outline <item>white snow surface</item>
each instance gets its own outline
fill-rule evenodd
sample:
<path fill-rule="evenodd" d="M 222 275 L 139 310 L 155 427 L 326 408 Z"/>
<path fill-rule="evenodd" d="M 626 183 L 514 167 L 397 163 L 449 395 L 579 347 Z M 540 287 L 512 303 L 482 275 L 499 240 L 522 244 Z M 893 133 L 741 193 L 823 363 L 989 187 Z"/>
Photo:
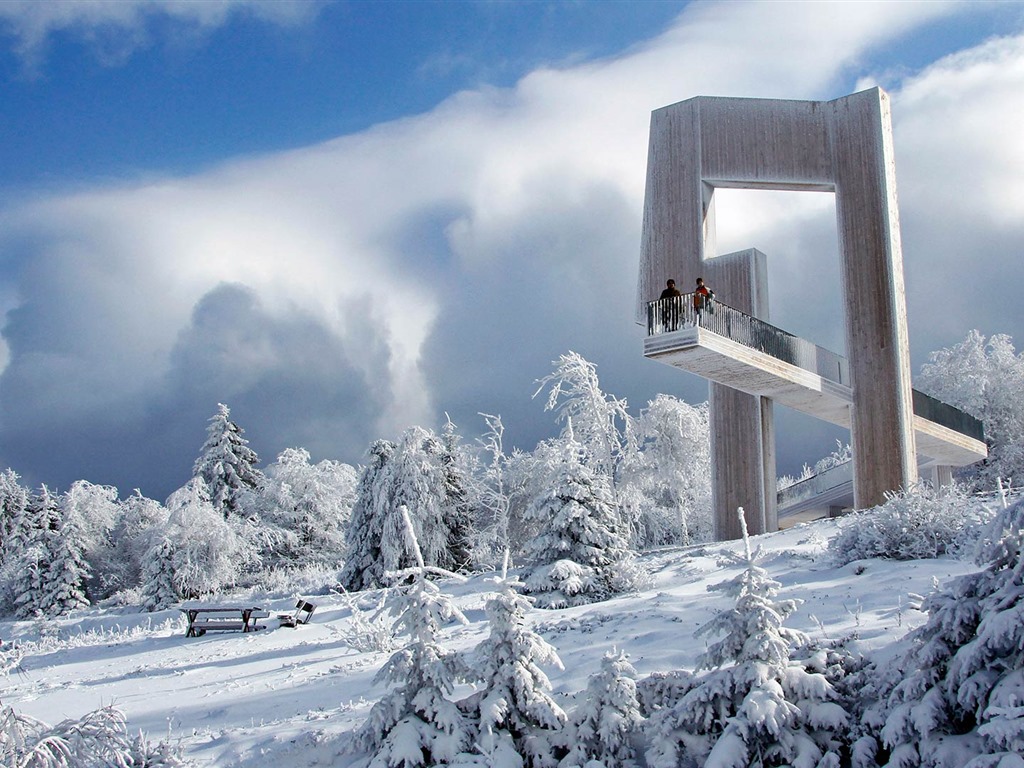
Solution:
<path fill-rule="evenodd" d="M 17 642 L 25 653 L 20 667 L 3 682 L 2 702 L 16 711 L 53 724 L 65 718 L 77 718 L 101 706 L 114 705 L 127 715 L 129 732 L 144 731 L 153 741 L 166 737 L 182 746 L 186 757 L 201 766 L 357 766 L 364 760 L 345 753 L 346 744 L 384 690 L 372 680 L 390 653 L 353 651 L 342 639 L 353 618 L 345 598 L 325 587 L 323 594 L 302 594 L 318 607 L 311 623 L 297 628 L 279 627 L 274 614 L 291 612 L 297 595 L 239 593 L 216 603 L 258 605 L 271 611 L 266 629 L 254 633 L 212 632 L 198 638 L 185 637 L 186 620 L 176 608 L 150 614 L 122 608 L 91 608 L 57 621 L 0 621 L 0 636 L 6 648 Z M 557 648 L 565 669 L 547 668 L 557 702 L 571 711 L 573 694 L 586 689 L 588 678 L 600 669 L 602 657 L 613 648 L 626 651 L 640 679 L 656 671 L 692 670 L 706 643 L 693 632 L 735 599 L 706 588 L 734 576 L 744 567 L 723 557 L 725 551 L 742 552 L 742 541 L 657 550 L 641 555 L 638 561 L 651 573 L 649 588 L 607 601 L 560 610 L 533 609 L 529 615 L 532 628 Z M 852 648 L 879 659 L 904 650 L 904 635 L 927 619 L 918 609 L 920 597 L 948 579 L 978 569 L 970 560 L 948 557 L 915 561 L 861 560 L 836 568 L 825 548 L 837 529 L 837 521 L 827 519 L 751 539 L 762 550 L 761 565 L 783 586 L 778 599 L 797 598 L 805 601 L 785 624 L 819 638 L 854 637 Z M 444 628 L 439 638 L 448 649 L 470 649 L 488 635 L 483 603 L 497 589 L 494 573 L 474 575 L 464 582 L 440 582 L 471 623 Z M 380 591 L 355 595 L 364 611 L 376 609 Z"/>

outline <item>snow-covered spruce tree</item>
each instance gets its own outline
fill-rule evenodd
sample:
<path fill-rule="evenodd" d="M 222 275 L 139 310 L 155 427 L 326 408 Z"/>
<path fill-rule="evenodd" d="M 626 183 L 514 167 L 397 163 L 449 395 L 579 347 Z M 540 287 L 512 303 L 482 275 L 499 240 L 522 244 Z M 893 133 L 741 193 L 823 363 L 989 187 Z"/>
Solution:
<path fill-rule="evenodd" d="M 976 485 L 988 490 L 994 489 L 998 478 L 1024 479 L 1024 399 L 1020 394 L 1024 389 L 1024 353 L 1016 354 L 1011 337 L 1002 333 L 986 337 L 973 329 L 962 343 L 934 352 L 922 369 L 916 383 L 923 391 L 965 411 L 983 422 L 990 455 L 981 463 Z"/>
<path fill-rule="evenodd" d="M 473 558 L 472 549 L 473 529 L 471 511 L 471 478 L 470 459 L 460 444 L 455 425 L 448 419 L 442 431 L 440 442 L 440 460 L 445 494 L 443 522 L 447 529 L 448 569 L 456 571 L 468 570 Z"/>
<path fill-rule="evenodd" d="M 23 547 L 25 543 L 18 530 L 25 518 L 25 511 L 29 498 L 29 491 L 19 483 L 19 476 L 9 468 L 0 473 L 0 613 L 9 613 L 14 611 L 14 589 L 18 569 L 16 563 L 18 553 Z"/>
<path fill-rule="evenodd" d="M 206 440 L 193 467 L 193 477 L 202 479 L 209 491 L 210 501 L 216 510 L 226 517 L 243 514 L 242 500 L 246 492 L 255 493 L 261 485 L 261 475 L 257 469 L 258 457 L 242 436 L 244 431 L 230 419 L 230 411 L 226 405 L 218 403 L 218 411 L 209 421 Z"/>
<path fill-rule="evenodd" d="M 18 618 L 27 619 L 44 614 L 41 602 L 49 565 L 46 538 L 51 525 L 55 526 L 59 515 L 58 501 L 43 484 L 37 493 L 31 495 L 20 516 L 14 520 L 4 569 L 6 578 L 5 591 L 10 597 L 12 611 Z"/>
<path fill-rule="evenodd" d="M 325 460 L 311 465 L 309 452 L 300 448 L 289 448 L 282 452 L 274 463 L 266 468 L 261 492 L 263 521 L 294 534 L 285 539 L 278 555 L 290 559 L 334 565 L 342 561 L 345 547 L 345 535 L 354 502 L 358 477 L 354 468 L 341 462 Z"/>
<path fill-rule="evenodd" d="M 459 702 L 459 708 L 470 715 L 474 724 L 473 750 L 457 757 L 453 764 L 460 766 L 494 766 L 498 768 L 554 768 L 558 761 L 557 751 L 567 716 L 550 695 L 551 683 L 540 667 L 544 663 L 563 669 L 557 650 L 527 626 L 526 615 L 530 607 L 529 600 L 517 592 L 515 583 L 505 580 L 500 591 L 486 603 L 485 609 L 489 622 L 489 636 L 464 658 L 465 677 L 480 686 L 471 696 Z"/>
<path fill-rule="evenodd" d="M 637 420 L 637 435 L 640 442 L 641 460 L 631 464 L 624 478 L 624 484 L 637 487 L 646 501 L 640 505 L 640 514 L 633 523 L 635 548 L 642 549 L 670 544 L 690 544 L 709 540 L 713 532 L 710 477 L 710 442 L 707 404 L 692 406 L 676 398 L 663 394 L 650 401 Z"/>
<path fill-rule="evenodd" d="M 394 611 L 396 615 L 395 630 L 409 636 L 409 643 L 393 655 L 377 674 L 374 682 L 386 682 L 393 687 L 372 708 L 366 721 L 357 733 L 354 745 L 356 750 L 373 753 L 368 768 L 416 768 L 448 763 L 469 745 L 470 729 L 466 717 L 450 699 L 456 679 L 455 657 L 439 644 L 437 637 L 442 626 L 453 621 L 468 622 L 452 601 L 427 578 L 428 569 L 436 575 L 454 577 L 450 572 L 426 567 L 418 547 L 408 509 L 402 507 L 399 513 L 406 526 L 398 534 L 403 536 L 416 561 L 415 567 L 388 574 L 395 582 L 402 583 L 412 577 L 412 584 L 399 589 Z"/>
<path fill-rule="evenodd" d="M 839 768 L 848 720 L 847 711 L 837 702 L 833 687 L 822 673 L 809 671 L 808 664 L 790 658 L 793 645 L 809 646 L 806 635 L 783 626 L 784 619 L 796 609 L 799 601 L 775 599 L 780 586 L 757 563 L 744 527 L 744 570 L 735 578 L 708 588 L 736 595 L 735 607 L 721 612 L 697 631 L 697 635 L 725 635 L 707 649 L 698 662 L 698 670 L 709 670 L 687 682 L 677 703 L 653 714 L 650 720 L 650 748 L 646 757 L 651 768 L 675 768 L 679 766 L 702 766 L 706 768 L 757 768 L 775 766 Z"/>
<path fill-rule="evenodd" d="M 9 541 L 16 521 L 27 505 L 29 494 L 27 489 L 20 484 L 18 475 L 9 468 L 0 473 L 0 565 L 6 557 L 9 551 Z"/>
<path fill-rule="evenodd" d="M 638 577 L 623 536 L 618 532 L 620 523 L 606 476 L 593 470 L 583 462 L 584 448 L 572 438 L 571 425 L 561 467 L 554 485 L 536 499 L 527 514 L 540 526 L 540 533 L 528 546 L 526 554 L 534 564 L 524 579 L 527 593 L 534 595 L 540 607 L 557 608 L 600 600 L 630 588 Z"/>
<path fill-rule="evenodd" d="M 61 616 L 89 604 L 86 588 L 90 570 L 82 549 L 86 538 L 81 532 L 80 521 L 74 516 L 64 516 L 58 507 L 56 516 L 52 518 L 49 527 L 44 532 L 42 543 L 45 549 L 46 565 L 43 587 L 39 595 L 39 607 L 46 616 Z"/>
<path fill-rule="evenodd" d="M 368 451 L 368 461 L 361 471 L 356 489 L 355 500 L 346 534 L 346 561 L 339 578 L 342 587 L 349 591 L 357 591 L 385 586 L 383 560 L 381 555 L 385 510 L 388 503 L 386 470 L 394 454 L 396 447 L 391 441 L 379 440 L 371 445 Z"/>
<path fill-rule="evenodd" d="M 174 573 L 175 554 L 174 543 L 165 536 L 158 536 L 147 552 L 141 575 L 141 596 L 143 609 L 151 612 L 165 609 L 180 601 L 183 597 L 178 588 Z"/>
<path fill-rule="evenodd" d="M 1024 500 L 1002 511 L 993 522 L 993 534 L 978 558 L 986 565 L 982 570 L 955 579 L 944 589 L 933 593 L 922 605 L 929 615 L 926 623 L 911 634 L 913 645 L 905 657 L 894 661 L 889 679 L 899 680 L 878 707 L 864 718 L 880 737 L 883 749 L 878 751 L 885 764 L 902 768 L 925 766 L 985 768 L 1015 768 L 1024 765 L 1024 616 Z"/>
<path fill-rule="evenodd" d="M 412 427 L 403 433 L 387 470 L 387 488 L 390 498 L 388 513 L 390 520 L 385 521 L 385 545 L 382 551 L 385 569 L 393 571 L 413 565 L 411 553 L 399 547 L 387 547 L 387 527 L 396 528 L 404 524 L 394 513 L 402 505 L 407 506 L 426 565 L 454 571 L 464 568 L 468 565 L 468 515 L 453 483 L 461 483 L 453 461 L 446 464 L 444 444 L 432 433 L 420 427 Z"/>
<path fill-rule="evenodd" d="M 612 652 L 604 656 L 600 671 L 589 680 L 587 689 L 579 696 L 580 701 L 572 714 L 565 741 L 570 751 L 559 763 L 559 768 L 585 768 L 600 765 L 609 768 L 629 768 L 634 765 L 635 749 L 633 741 L 643 721 L 636 686 L 636 672 L 623 652 Z"/>
<path fill-rule="evenodd" d="M 81 551 L 81 536 L 77 534 L 76 527 L 62 517 L 59 498 L 43 484 L 37 494 L 31 496 L 22 514 L 16 522 L 11 537 L 12 553 L 5 569 L 8 576 L 7 589 L 13 602 L 14 613 L 20 618 L 32 618 L 36 616 L 58 616 L 88 604 L 84 583 L 88 577 L 88 568 Z"/>
<path fill-rule="evenodd" d="M 530 517 L 530 510 L 536 499 L 543 495 L 553 487 L 560 473 L 565 454 L 565 439 L 560 436 L 539 442 L 531 452 L 515 450 L 508 458 L 505 475 L 505 484 L 509 506 L 509 552 L 516 557 L 522 556 L 530 544 L 541 533 L 541 524 Z"/>
<path fill-rule="evenodd" d="M 413 567 L 415 559 L 402 533 L 405 523 L 399 511 L 404 506 L 408 510 L 425 563 L 429 566 L 451 571 L 466 567 L 468 559 L 468 516 L 465 509 L 465 500 L 458 496 L 458 471 L 452 464 L 446 465 L 444 444 L 433 434 L 421 427 L 413 427 L 404 432 L 397 446 L 380 440 L 371 449 L 371 461 L 360 480 L 348 538 L 348 560 L 341 576 L 342 586 L 351 591 L 384 586 L 383 573 Z"/>

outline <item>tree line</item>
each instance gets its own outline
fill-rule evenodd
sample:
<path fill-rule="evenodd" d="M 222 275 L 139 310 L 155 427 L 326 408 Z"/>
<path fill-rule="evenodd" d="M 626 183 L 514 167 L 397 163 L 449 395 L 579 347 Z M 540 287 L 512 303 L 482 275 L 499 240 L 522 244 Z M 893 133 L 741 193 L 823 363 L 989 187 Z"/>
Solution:
<path fill-rule="evenodd" d="M 290 447 L 263 469 L 225 404 L 218 404 L 189 481 L 161 503 L 137 492 L 121 500 L 116 489 L 79 480 L 61 494 L 44 486 L 30 492 L 11 468 L 0 474 L 0 612 L 22 618 L 60 615 L 90 604 L 117 603 L 160 609 L 178 601 L 266 583 L 269 574 L 320 568 L 326 588 L 339 584 L 350 591 L 386 585 L 386 574 L 412 565 L 413 557 L 399 531 L 401 508 L 407 510 L 427 564 L 455 572 L 498 567 L 506 552 L 527 568 L 522 577 L 543 605 L 558 606 L 599 599 L 636 583 L 630 555 L 654 547 L 707 541 L 712 534 L 708 408 L 660 394 L 635 416 L 624 401 L 602 390 L 594 364 L 571 351 L 557 359 L 534 393 L 561 426 L 560 433 L 529 451 L 505 450 L 501 416 L 481 414 L 486 432 L 468 443 L 450 421 L 438 432 L 416 425 L 394 440 L 377 440 L 367 450 L 365 464 L 357 468 L 331 459 L 314 463 L 306 449 Z M 959 478 L 967 489 L 983 489 L 1024 476 L 1024 360 L 1007 336 L 972 333 L 959 345 L 931 354 L 917 386 L 983 420 L 990 458 L 964 471 Z"/>

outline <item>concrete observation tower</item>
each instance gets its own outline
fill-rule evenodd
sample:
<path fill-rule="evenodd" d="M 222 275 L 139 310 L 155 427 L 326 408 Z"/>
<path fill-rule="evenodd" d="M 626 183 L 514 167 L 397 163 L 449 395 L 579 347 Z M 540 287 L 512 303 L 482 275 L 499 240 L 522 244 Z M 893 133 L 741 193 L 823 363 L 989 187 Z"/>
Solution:
<path fill-rule="evenodd" d="M 888 95 L 876 88 L 831 101 L 807 101 L 697 97 L 652 112 L 636 320 L 647 327 L 644 356 L 708 378 L 716 538 L 731 539 L 741 535 L 735 509 L 742 505 L 752 534 L 777 529 L 773 401 L 850 429 L 853 458 L 853 503 L 858 509 L 882 503 L 886 493 L 913 485 L 923 471 L 935 482 L 949 482 L 950 468 L 976 462 L 987 455 L 980 423 L 960 411 L 912 390 L 904 281 Z M 835 192 L 848 359 L 769 325 L 766 255 L 754 249 L 723 255 L 716 253 L 714 191 L 718 188 L 831 191 Z M 668 277 L 691 287 L 702 276 L 716 291 L 715 312 L 697 315 L 689 298 L 657 300 Z"/>

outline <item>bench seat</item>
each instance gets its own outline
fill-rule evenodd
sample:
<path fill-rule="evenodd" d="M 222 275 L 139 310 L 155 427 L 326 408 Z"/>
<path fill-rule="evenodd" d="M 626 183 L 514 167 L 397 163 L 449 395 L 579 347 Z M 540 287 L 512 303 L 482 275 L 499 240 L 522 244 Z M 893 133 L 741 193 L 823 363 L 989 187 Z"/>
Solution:
<path fill-rule="evenodd" d="M 189 622 L 185 636 L 198 637 L 203 635 L 208 631 L 237 631 L 248 632 L 266 629 L 265 625 L 257 624 L 255 620 L 268 618 L 271 614 L 263 609 L 259 608 L 224 606 L 194 606 L 180 609 L 187 615 Z"/>

